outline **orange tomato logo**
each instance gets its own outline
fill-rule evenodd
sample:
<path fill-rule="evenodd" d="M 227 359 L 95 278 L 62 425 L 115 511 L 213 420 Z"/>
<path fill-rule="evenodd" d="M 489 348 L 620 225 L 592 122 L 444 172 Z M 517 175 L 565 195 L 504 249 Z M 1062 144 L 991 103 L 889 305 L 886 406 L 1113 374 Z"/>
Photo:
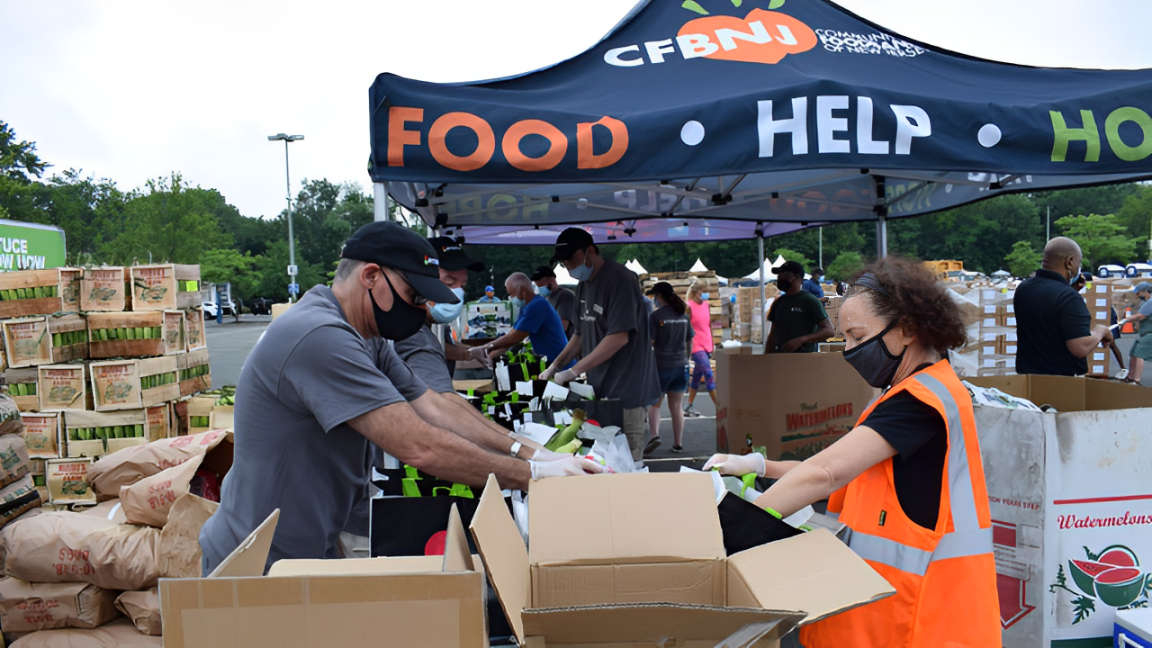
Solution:
<path fill-rule="evenodd" d="M 703 58 L 771 64 L 776 64 L 787 55 L 805 52 L 815 47 L 817 40 L 815 32 L 807 25 L 794 17 L 778 12 L 754 9 L 743 18 L 719 15 L 707 16 L 690 21 L 682 26 L 678 34 L 681 43 L 689 42 L 695 49 L 695 53 Z"/>

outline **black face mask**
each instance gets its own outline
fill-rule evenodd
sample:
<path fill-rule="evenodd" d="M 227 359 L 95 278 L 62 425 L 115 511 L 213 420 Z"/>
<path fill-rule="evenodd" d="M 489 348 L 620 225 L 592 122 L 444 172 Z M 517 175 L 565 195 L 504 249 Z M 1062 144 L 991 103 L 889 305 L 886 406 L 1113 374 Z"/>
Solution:
<path fill-rule="evenodd" d="M 387 273 L 382 273 L 392 293 L 392 307 L 390 311 L 384 311 L 378 306 L 369 288 L 369 296 L 372 304 L 375 321 L 381 337 L 391 340 L 403 340 L 417 333 L 426 320 L 427 313 L 425 309 L 410 305 L 401 298 L 388 278 Z"/>
<path fill-rule="evenodd" d="M 849 351 L 844 352 L 844 359 L 857 370 L 860 375 L 874 388 L 884 388 L 890 385 L 906 352 L 906 348 L 899 356 L 892 355 L 888 350 L 882 338 L 895 327 L 897 322 L 892 322 L 882 332 Z"/>

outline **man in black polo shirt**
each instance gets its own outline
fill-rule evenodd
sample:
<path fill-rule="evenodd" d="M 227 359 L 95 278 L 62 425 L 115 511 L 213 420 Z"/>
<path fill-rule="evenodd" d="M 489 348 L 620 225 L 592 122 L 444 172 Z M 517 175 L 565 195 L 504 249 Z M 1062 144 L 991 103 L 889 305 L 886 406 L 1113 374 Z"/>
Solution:
<path fill-rule="evenodd" d="M 1016 366 L 1017 373 L 1073 376 L 1086 374 L 1088 370 L 1087 356 L 1099 345 L 1109 346 L 1113 337 L 1108 328 L 1102 325 L 1092 325 L 1090 315 L 1084 300 L 1070 284 L 1080 276 L 1082 253 L 1078 244 L 1069 238 L 1059 237 L 1052 240 L 1045 246 L 1041 269 L 1036 271 L 1035 276 L 1024 281 L 1015 291 L 1014 306 L 1018 328 L 1018 352 Z"/>

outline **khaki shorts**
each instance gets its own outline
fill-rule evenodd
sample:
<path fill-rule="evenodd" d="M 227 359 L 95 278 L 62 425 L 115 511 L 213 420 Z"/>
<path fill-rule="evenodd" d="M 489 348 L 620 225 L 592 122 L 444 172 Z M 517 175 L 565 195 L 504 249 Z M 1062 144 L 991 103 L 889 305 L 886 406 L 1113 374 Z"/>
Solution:
<path fill-rule="evenodd" d="M 627 439 L 634 461 L 641 461 L 643 457 L 644 443 L 644 437 L 647 431 L 647 416 L 648 408 L 623 409 L 623 431 Z"/>

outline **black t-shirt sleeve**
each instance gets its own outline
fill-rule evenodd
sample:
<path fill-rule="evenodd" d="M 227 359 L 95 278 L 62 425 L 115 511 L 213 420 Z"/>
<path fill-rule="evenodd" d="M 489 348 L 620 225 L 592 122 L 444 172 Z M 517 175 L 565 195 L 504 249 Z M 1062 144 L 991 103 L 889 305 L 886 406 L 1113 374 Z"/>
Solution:
<path fill-rule="evenodd" d="M 913 454 L 938 436 L 946 435 L 947 427 L 939 412 L 906 392 L 901 392 L 882 402 L 872 411 L 862 425 L 872 428 L 894 448 L 902 459 L 906 460 Z"/>
<path fill-rule="evenodd" d="M 1091 335 L 1091 316 L 1083 300 L 1078 294 L 1068 291 L 1068 295 L 1063 297 L 1060 307 L 1060 332 L 1064 341 L 1076 339 Z"/>

